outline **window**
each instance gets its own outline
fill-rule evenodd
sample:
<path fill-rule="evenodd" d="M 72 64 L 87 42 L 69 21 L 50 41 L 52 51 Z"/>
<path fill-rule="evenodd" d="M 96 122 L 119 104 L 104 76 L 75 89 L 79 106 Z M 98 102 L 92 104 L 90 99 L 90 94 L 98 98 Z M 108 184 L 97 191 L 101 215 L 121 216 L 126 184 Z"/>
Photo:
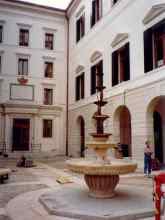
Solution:
<path fill-rule="evenodd" d="M 99 21 L 102 16 L 102 0 L 93 0 L 92 3 L 92 10 L 91 23 L 91 27 L 92 27 Z"/>
<path fill-rule="evenodd" d="M 85 14 L 83 14 L 76 22 L 76 42 L 77 42 L 84 36 L 85 32 Z"/>
<path fill-rule="evenodd" d="M 50 33 L 46 33 L 45 36 L 45 48 L 51 50 L 53 50 L 53 44 L 54 38 L 54 34 Z"/>
<path fill-rule="evenodd" d="M 113 5 L 117 3 L 119 1 L 117 0 L 113 0 Z"/>
<path fill-rule="evenodd" d="M 76 83 L 75 81 L 76 85 L 76 87 L 75 94 L 76 92 L 75 98 L 76 96 L 76 101 L 77 101 L 84 98 L 84 73 L 82 73 L 82 74 L 76 77 Z"/>
<path fill-rule="evenodd" d="M 19 32 L 19 45 L 22 46 L 29 46 L 29 30 L 27 29 L 20 29 Z"/>
<path fill-rule="evenodd" d="M 53 103 L 53 89 L 51 89 L 45 88 L 44 91 L 44 105 L 52 105 Z"/>
<path fill-rule="evenodd" d="M 97 86 L 103 86 L 103 62 L 102 60 L 98 62 L 98 63 L 91 67 L 91 95 L 96 93 Z"/>
<path fill-rule="evenodd" d="M 3 41 L 3 27 L 4 26 L 0 25 L 0 43 L 4 42 Z"/>
<path fill-rule="evenodd" d="M 51 62 L 45 62 L 45 77 L 49 78 L 53 78 L 53 63 Z"/>
<path fill-rule="evenodd" d="M 2 72 L 2 57 L 0 53 L 0 75 Z"/>
<path fill-rule="evenodd" d="M 43 137 L 46 138 L 51 138 L 52 136 L 52 120 L 48 120 L 44 119 L 43 122 Z"/>
<path fill-rule="evenodd" d="M 28 59 L 26 58 L 19 58 L 18 61 L 18 75 L 28 75 Z"/>
<path fill-rule="evenodd" d="M 130 80 L 130 56 L 129 47 L 129 43 L 127 43 L 127 44 L 116 51 L 112 53 L 112 86 L 114 86 L 124 81 L 126 81 Z"/>
<path fill-rule="evenodd" d="M 162 66 L 165 65 L 165 20 L 162 21 L 150 28 L 144 32 L 144 60 L 145 72 L 148 72 L 154 69 Z"/>

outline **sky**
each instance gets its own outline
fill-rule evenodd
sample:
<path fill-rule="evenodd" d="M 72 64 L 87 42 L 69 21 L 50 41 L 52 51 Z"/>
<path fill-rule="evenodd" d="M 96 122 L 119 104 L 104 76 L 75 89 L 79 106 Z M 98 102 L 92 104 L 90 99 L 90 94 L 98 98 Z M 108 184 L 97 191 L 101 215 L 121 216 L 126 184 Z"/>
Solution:
<path fill-rule="evenodd" d="M 19 1 L 23 1 L 37 4 L 49 6 L 58 8 L 62 9 L 66 9 L 69 4 L 71 1 L 72 0 L 21 0 Z"/>

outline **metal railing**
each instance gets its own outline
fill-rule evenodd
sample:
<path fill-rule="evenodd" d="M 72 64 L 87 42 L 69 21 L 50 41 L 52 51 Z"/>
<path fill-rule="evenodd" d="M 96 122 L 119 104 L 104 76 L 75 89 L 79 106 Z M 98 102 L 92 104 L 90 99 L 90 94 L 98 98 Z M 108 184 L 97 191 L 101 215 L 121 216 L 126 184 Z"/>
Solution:
<path fill-rule="evenodd" d="M 0 155 L 2 155 L 6 153 L 6 142 L 0 142 Z"/>
<path fill-rule="evenodd" d="M 41 148 L 43 146 L 40 144 L 34 144 L 34 143 L 30 145 L 30 150 L 32 153 L 36 153 L 41 152 Z"/>

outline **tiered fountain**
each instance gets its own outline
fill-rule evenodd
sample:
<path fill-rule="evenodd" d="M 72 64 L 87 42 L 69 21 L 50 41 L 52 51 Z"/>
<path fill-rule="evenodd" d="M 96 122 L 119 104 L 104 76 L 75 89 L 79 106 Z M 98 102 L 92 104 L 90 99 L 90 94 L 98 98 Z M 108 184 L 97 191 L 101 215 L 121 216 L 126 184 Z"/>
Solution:
<path fill-rule="evenodd" d="M 110 117 L 102 113 L 102 107 L 107 104 L 103 97 L 103 91 L 105 88 L 100 80 L 100 75 L 101 74 L 97 73 L 97 86 L 96 88 L 98 96 L 98 100 L 93 103 L 97 105 L 97 112 L 92 116 L 96 121 L 96 133 L 92 133 L 91 135 L 93 139 L 92 141 L 87 143 L 86 146 L 94 150 L 97 156 L 97 160 L 77 159 L 67 160 L 67 164 L 70 170 L 80 173 L 84 174 L 85 181 L 89 188 L 89 195 L 96 198 L 110 198 L 115 195 L 114 190 L 119 181 L 119 175 L 126 174 L 130 173 L 135 171 L 137 167 L 137 164 L 131 161 L 125 160 L 116 159 L 110 160 L 107 155 L 108 149 L 116 147 L 108 141 L 111 134 L 107 133 L 104 133 L 104 121 Z"/>

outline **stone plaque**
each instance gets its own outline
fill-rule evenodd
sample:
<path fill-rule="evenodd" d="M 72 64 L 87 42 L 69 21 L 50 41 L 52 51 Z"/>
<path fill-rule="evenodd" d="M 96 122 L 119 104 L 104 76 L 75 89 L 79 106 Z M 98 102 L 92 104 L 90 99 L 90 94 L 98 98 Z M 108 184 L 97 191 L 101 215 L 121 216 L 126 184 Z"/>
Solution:
<path fill-rule="evenodd" d="M 10 99 L 13 100 L 29 101 L 33 101 L 34 99 L 34 87 L 31 85 L 23 85 L 15 84 L 11 84 L 10 87 Z"/>

